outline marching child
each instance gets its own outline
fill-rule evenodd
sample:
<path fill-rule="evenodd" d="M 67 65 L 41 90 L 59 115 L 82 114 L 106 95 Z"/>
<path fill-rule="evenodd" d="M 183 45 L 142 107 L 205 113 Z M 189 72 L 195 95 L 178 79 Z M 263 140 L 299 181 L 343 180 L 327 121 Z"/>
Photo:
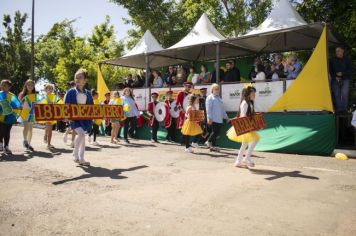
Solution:
<path fill-rule="evenodd" d="M 148 124 L 151 128 L 151 142 L 155 143 L 159 143 L 157 138 L 157 134 L 159 127 L 159 123 L 155 117 L 154 113 L 155 107 L 158 103 L 158 98 L 159 94 L 155 92 L 154 91 L 151 95 L 152 99 L 152 102 L 148 103 L 148 106 L 147 111 L 150 116 L 150 118 L 148 122 Z"/>
<path fill-rule="evenodd" d="M 231 127 L 227 133 L 228 138 L 232 141 L 242 143 L 235 163 L 235 167 L 243 168 L 247 168 L 254 167 L 255 165 L 252 160 L 251 156 L 254 149 L 256 145 L 260 138 L 258 134 L 254 131 L 244 134 L 237 136 L 234 127 Z M 241 100 L 239 110 L 237 114 L 238 117 L 250 117 L 254 115 L 254 104 L 256 89 L 251 85 L 249 85 L 242 90 Z M 246 155 L 245 152 L 248 145 L 248 149 Z"/>
<path fill-rule="evenodd" d="M 10 91 L 12 84 L 10 80 L 2 80 L 0 83 L 0 152 L 4 152 L 4 154 L 9 155 L 13 154 L 9 148 L 10 136 L 11 129 L 14 123 L 16 123 L 18 115 L 20 112 L 21 103 L 17 97 L 12 93 Z"/>
<path fill-rule="evenodd" d="M 55 88 L 53 84 L 46 84 L 44 87 L 46 95 L 44 97 L 41 102 L 43 104 L 54 104 L 58 103 L 59 99 L 59 98 L 55 93 L 54 95 L 54 90 Z M 53 149 L 54 147 L 52 144 L 51 146 L 52 134 L 53 127 L 56 123 L 56 121 L 46 121 L 45 124 L 46 125 L 45 130 L 44 141 L 47 145 L 48 150 L 49 149 Z"/>
<path fill-rule="evenodd" d="M 70 122 L 71 128 L 76 132 L 76 136 L 74 142 L 73 158 L 74 162 L 79 163 L 79 165 L 89 166 L 91 164 L 85 160 L 84 156 L 85 152 L 85 133 L 90 132 L 92 128 L 92 120 L 76 120 Z M 86 90 L 85 87 L 87 75 L 86 71 L 80 68 L 75 74 L 74 78 L 76 87 L 71 89 L 67 91 L 65 98 L 65 104 L 93 104 L 93 99 L 91 95 L 90 91 Z"/>
<path fill-rule="evenodd" d="M 25 82 L 22 92 L 19 94 L 19 98 L 22 103 L 23 111 L 22 109 L 21 115 L 21 119 L 22 117 L 24 127 L 23 132 L 23 139 L 24 137 L 23 145 L 26 149 L 30 151 L 34 151 L 33 147 L 31 145 L 31 141 L 33 132 L 34 116 L 34 103 L 37 102 L 37 96 L 35 88 L 35 82 L 30 79 Z"/>
<path fill-rule="evenodd" d="M 197 142 L 199 137 L 198 135 L 202 134 L 203 132 L 199 124 L 199 122 L 193 121 L 191 119 L 191 112 L 195 110 L 200 110 L 197 107 L 199 103 L 199 96 L 195 95 L 191 95 L 190 99 L 189 100 L 189 106 L 187 107 L 186 114 L 186 119 L 183 124 L 181 131 L 183 135 L 183 140 L 185 144 L 185 152 L 189 153 L 193 153 L 192 146 L 191 148 L 190 141 L 190 136 L 193 136 L 194 138 L 193 142 Z"/>
<path fill-rule="evenodd" d="M 165 127 L 167 131 L 167 135 L 166 137 L 167 141 L 171 142 L 175 142 L 176 140 L 175 136 L 176 124 L 176 118 L 173 118 L 170 113 L 171 105 L 174 101 L 173 97 L 172 99 L 173 91 L 170 90 L 166 92 L 165 102 L 168 111 L 166 117 L 164 121 L 164 127 Z"/>
<path fill-rule="evenodd" d="M 111 131 L 111 143 L 116 144 L 117 144 L 120 142 L 117 137 L 120 127 L 120 119 L 118 118 L 111 118 L 110 120 L 112 128 Z M 109 104 L 112 105 L 122 105 L 122 101 L 121 99 L 118 91 L 115 91 L 113 95 L 114 96 L 112 100 L 111 100 Z"/>
<path fill-rule="evenodd" d="M 99 133 L 99 127 L 102 122 L 102 119 L 95 119 L 97 120 L 93 120 L 93 127 L 90 133 L 89 132 L 88 140 L 90 144 L 91 142 L 91 137 L 93 134 L 93 142 L 92 144 L 95 146 L 99 146 L 99 144 L 96 140 L 97 136 Z M 93 99 L 94 106 L 99 104 L 99 98 L 98 100 L 99 95 L 97 91 L 94 89 L 92 89 L 91 92 Z"/>

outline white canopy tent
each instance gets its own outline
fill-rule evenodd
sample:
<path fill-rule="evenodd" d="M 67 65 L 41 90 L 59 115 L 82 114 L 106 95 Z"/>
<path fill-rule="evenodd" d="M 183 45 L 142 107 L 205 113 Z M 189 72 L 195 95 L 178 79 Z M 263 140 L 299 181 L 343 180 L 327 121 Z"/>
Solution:
<path fill-rule="evenodd" d="M 103 64 L 109 64 L 127 67 L 138 68 L 145 68 L 149 65 L 151 67 L 157 67 L 164 66 L 172 64 L 184 63 L 184 61 L 165 57 L 149 57 L 149 53 L 150 54 L 156 51 L 160 51 L 164 49 L 155 38 L 148 29 L 143 36 L 137 44 L 128 53 L 121 57 L 104 61 Z"/>
<path fill-rule="evenodd" d="M 272 9 L 270 13 L 266 19 L 257 27 L 246 34 L 246 35 L 250 35 L 259 34 L 272 31 L 290 28 L 306 25 L 308 24 L 304 20 L 294 8 L 291 4 L 289 0 L 274 0 L 273 3 Z"/>

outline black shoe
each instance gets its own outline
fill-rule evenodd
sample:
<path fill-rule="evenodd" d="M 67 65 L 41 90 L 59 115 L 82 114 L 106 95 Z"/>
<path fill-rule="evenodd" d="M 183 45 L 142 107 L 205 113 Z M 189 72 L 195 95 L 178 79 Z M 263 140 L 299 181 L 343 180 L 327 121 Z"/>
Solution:
<path fill-rule="evenodd" d="M 27 149 L 32 152 L 34 151 L 34 149 L 29 143 Z"/>

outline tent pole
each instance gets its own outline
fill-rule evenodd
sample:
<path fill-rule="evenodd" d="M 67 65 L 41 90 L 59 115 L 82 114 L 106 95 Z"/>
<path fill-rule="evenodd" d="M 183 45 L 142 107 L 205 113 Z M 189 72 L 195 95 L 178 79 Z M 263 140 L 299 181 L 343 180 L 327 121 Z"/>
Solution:
<path fill-rule="evenodd" d="M 216 45 L 216 60 L 215 65 L 216 63 L 215 67 L 216 73 L 216 83 L 218 83 L 220 88 L 220 97 L 222 97 L 222 86 L 220 82 L 221 82 L 220 79 L 220 46 L 219 41 Z"/>
<path fill-rule="evenodd" d="M 148 89 L 149 92 L 148 97 L 149 103 L 151 100 L 151 87 L 149 85 L 149 56 L 147 53 L 145 58 L 146 66 L 146 74 L 145 87 L 150 89 Z"/>

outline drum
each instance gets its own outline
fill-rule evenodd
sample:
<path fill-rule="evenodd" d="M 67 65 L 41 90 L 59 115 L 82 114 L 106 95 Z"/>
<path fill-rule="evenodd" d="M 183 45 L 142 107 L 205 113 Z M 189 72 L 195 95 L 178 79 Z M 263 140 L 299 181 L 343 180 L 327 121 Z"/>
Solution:
<path fill-rule="evenodd" d="M 180 113 L 176 103 L 176 101 L 173 101 L 170 105 L 170 113 L 173 118 L 177 118 L 179 117 L 179 113 Z"/>
<path fill-rule="evenodd" d="M 155 107 L 154 112 L 155 117 L 158 122 L 163 122 L 166 116 L 167 109 L 166 108 L 166 104 L 163 102 L 158 103 Z"/>

